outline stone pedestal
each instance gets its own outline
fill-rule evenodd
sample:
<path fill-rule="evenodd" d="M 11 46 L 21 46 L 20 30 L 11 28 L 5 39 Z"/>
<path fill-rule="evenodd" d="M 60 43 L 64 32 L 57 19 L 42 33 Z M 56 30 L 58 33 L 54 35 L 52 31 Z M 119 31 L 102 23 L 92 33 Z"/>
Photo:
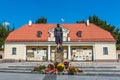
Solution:
<path fill-rule="evenodd" d="M 56 48 L 55 52 L 56 50 L 55 57 L 55 61 L 63 62 L 63 56 L 64 58 L 63 51 L 63 47 L 61 45 L 60 48 L 56 47 Z"/>
<path fill-rule="evenodd" d="M 56 53 L 55 56 L 55 60 L 59 62 L 63 62 L 63 53 Z"/>

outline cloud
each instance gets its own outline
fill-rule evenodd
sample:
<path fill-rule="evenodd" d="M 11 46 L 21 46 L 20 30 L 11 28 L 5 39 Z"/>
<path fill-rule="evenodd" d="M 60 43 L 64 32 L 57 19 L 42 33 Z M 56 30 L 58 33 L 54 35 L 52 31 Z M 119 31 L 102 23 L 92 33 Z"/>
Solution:
<path fill-rule="evenodd" d="M 64 18 L 61 18 L 61 21 L 64 22 L 65 21 Z"/>
<path fill-rule="evenodd" d="M 3 26 L 10 26 L 10 23 L 8 22 L 3 22 Z"/>

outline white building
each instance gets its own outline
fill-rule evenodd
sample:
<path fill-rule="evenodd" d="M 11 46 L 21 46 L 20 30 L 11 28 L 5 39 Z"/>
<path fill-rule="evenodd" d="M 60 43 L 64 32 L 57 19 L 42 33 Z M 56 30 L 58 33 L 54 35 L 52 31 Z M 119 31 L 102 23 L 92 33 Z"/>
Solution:
<path fill-rule="evenodd" d="M 116 42 L 111 33 L 105 30 L 104 30 L 97 26 L 93 24 L 89 24 L 87 25 L 83 23 L 81 24 L 60 24 L 61 28 L 62 26 L 63 34 L 63 45 L 64 51 L 63 49 L 64 59 L 67 59 L 75 61 L 117 61 L 116 46 Z M 55 59 L 55 47 L 56 47 L 54 35 L 54 29 L 56 26 L 56 24 L 32 24 L 30 25 L 26 24 L 20 28 L 10 33 L 6 40 L 5 41 L 5 51 L 3 58 L 5 59 L 9 59 L 30 61 L 46 61 L 46 60 L 50 61 L 50 60 L 54 61 Z M 79 35 L 79 36 L 77 35 L 78 33 Z"/>

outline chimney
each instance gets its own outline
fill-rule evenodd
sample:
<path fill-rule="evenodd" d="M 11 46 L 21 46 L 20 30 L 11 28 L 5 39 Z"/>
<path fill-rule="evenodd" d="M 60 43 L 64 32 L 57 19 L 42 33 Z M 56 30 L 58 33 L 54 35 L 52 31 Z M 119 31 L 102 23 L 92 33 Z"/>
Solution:
<path fill-rule="evenodd" d="M 87 20 L 87 26 L 91 25 L 90 24 L 89 20 Z"/>
<path fill-rule="evenodd" d="M 32 21 L 30 20 L 29 19 L 29 24 L 27 25 L 31 26 L 32 25 Z"/>

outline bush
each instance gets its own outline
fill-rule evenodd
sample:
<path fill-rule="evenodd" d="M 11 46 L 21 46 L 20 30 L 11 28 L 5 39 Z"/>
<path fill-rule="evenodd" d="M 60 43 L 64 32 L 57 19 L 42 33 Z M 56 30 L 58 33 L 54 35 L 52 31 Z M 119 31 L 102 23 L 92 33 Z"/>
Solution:
<path fill-rule="evenodd" d="M 39 67 L 35 67 L 33 71 L 41 71 L 45 69 L 46 68 L 45 65 L 40 65 Z"/>
<path fill-rule="evenodd" d="M 77 72 L 77 68 L 74 67 L 70 67 L 68 73 L 73 74 Z"/>

